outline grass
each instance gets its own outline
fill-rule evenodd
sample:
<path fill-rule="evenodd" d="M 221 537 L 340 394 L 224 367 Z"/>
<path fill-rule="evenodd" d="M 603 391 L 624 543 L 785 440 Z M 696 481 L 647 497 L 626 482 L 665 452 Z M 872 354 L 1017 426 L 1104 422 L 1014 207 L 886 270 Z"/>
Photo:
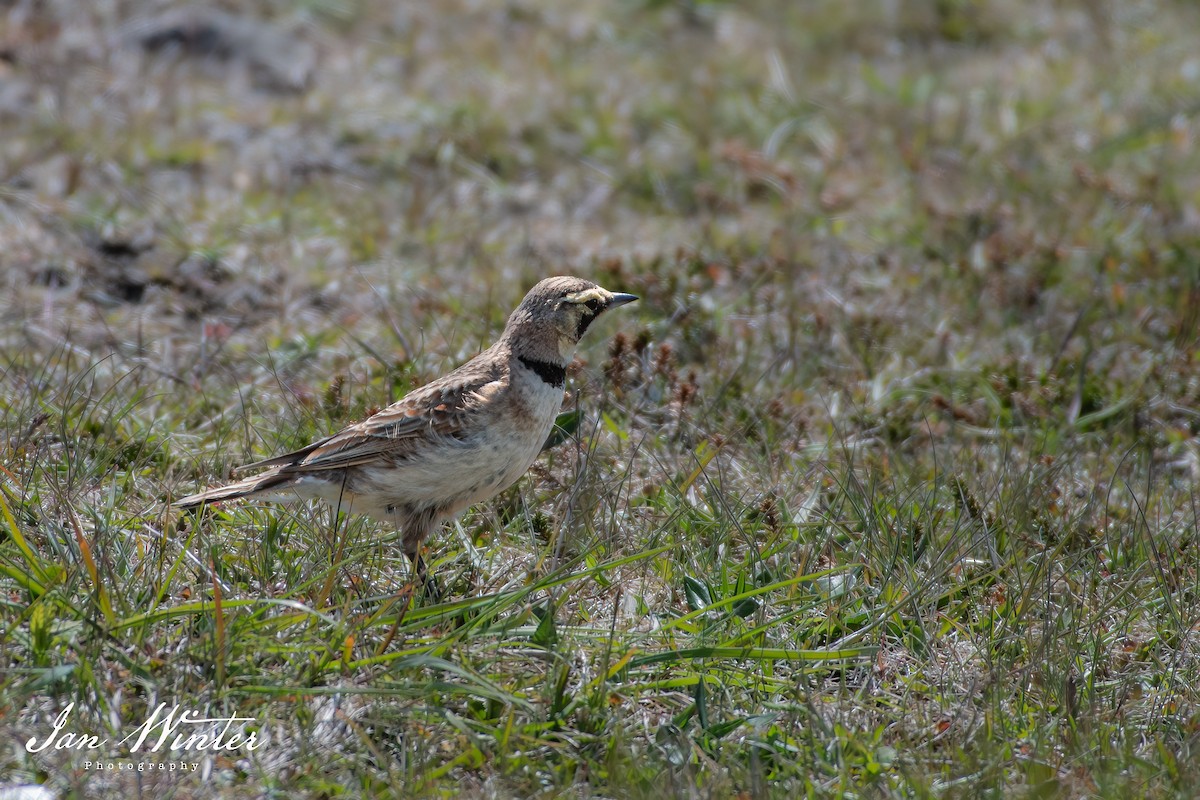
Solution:
<path fill-rule="evenodd" d="M 43 783 L 57 796 L 266 797 L 1191 797 L 1197 780 L 1200 590 L 1197 556 L 1200 393 L 1196 8 L 1186 2 L 760 3 L 481 4 L 225 3 L 230 14 L 268 26 L 216 53 L 139 47 L 135 32 L 156 18 L 138 2 L 0 7 L 0 730 L 0 785 Z M 516 487 L 447 528 L 426 555 L 449 594 L 440 605 L 415 598 L 395 532 L 314 506 L 230 507 L 198 517 L 173 512 L 167 501 L 228 477 L 231 468 L 322 436 L 453 367 L 491 341 L 528 285 L 553 273 L 578 273 L 643 298 L 588 334 L 570 380 L 563 438 Z M 119 743 L 161 704 L 244 721 L 261 746 L 194 755 L 133 752 Z M 108 740 L 96 751 L 27 749 L 69 706 L 71 732 Z"/>

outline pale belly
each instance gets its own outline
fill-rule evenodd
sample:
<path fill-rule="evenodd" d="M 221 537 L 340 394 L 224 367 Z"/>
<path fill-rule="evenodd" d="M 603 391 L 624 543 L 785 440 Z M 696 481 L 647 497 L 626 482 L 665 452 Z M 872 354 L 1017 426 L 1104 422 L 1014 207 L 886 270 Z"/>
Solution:
<path fill-rule="evenodd" d="M 359 468 L 349 487 L 356 496 L 356 511 L 381 519 L 390 518 L 388 506 L 439 507 L 449 517 L 473 504 L 487 499 L 510 486 L 526 473 L 539 454 L 553 426 L 554 417 L 561 406 L 561 391 L 537 393 L 528 405 L 529 411 L 506 423 L 495 419 L 463 439 L 447 439 L 427 445 L 406 458 L 388 466 Z"/>
<path fill-rule="evenodd" d="M 546 436 L 527 435 L 520 441 L 496 442 L 493 437 L 482 441 L 452 442 L 440 447 L 427 448 L 412 458 L 388 468 L 365 468 L 354 484 L 354 492 L 374 505 L 447 506 L 449 514 L 490 497 L 514 483 L 527 471 L 539 453 Z"/>

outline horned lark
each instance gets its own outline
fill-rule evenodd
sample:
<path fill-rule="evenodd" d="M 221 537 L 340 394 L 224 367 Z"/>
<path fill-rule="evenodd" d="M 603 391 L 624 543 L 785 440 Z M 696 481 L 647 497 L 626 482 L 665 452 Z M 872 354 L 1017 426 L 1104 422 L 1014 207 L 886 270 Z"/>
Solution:
<path fill-rule="evenodd" d="M 528 470 L 547 440 L 562 402 L 566 369 L 585 330 L 604 311 L 634 301 L 634 294 L 613 293 L 583 278 L 549 277 L 533 287 L 510 317 L 498 342 L 452 372 L 414 391 L 369 418 L 293 452 L 241 467 L 263 471 L 241 481 L 181 498 L 174 505 L 187 509 L 223 500 L 248 499 L 277 502 L 316 498 L 343 510 L 392 523 L 402 530 L 402 546 L 419 580 L 431 589 L 419 548 L 432 531 L 473 504 L 488 499 L 512 484 Z"/>

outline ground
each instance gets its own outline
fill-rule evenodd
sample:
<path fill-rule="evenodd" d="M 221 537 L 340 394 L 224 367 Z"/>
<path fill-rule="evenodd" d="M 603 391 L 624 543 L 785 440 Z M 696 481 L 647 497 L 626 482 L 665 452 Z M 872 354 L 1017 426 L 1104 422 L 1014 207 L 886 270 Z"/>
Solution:
<path fill-rule="evenodd" d="M 44 783 L 55 797 L 1192 797 L 1200 775 L 1200 497 L 1200 5 L 1182 1 L 888 0 L 383 3 L 333 0 L 167 4 L 121 0 L 8 0 L 0 3 L 0 582 L 0 785 Z M 232 467 L 307 444 L 443 373 L 491 342 L 526 289 L 549 274 L 578 274 L 642 298 L 590 329 L 569 379 L 559 440 L 518 485 L 433 538 L 426 556 L 448 594 L 439 604 L 416 594 L 394 530 L 314 506 L 228 506 L 200 517 L 171 509 L 170 500 L 230 478 Z M 131 735 L 162 705 L 209 718 L 235 718 L 257 746 L 133 749 Z M 40 749 L 66 712 L 57 745 Z"/>

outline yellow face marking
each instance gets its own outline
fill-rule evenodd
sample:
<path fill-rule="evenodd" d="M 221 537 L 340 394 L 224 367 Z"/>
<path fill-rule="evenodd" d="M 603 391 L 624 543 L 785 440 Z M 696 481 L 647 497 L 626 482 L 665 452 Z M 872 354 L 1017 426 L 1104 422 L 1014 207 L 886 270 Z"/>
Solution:
<path fill-rule="evenodd" d="M 583 304 L 591 300 L 596 300 L 602 303 L 607 302 L 607 293 L 599 287 L 594 287 L 565 295 L 563 301 L 574 304 Z"/>

